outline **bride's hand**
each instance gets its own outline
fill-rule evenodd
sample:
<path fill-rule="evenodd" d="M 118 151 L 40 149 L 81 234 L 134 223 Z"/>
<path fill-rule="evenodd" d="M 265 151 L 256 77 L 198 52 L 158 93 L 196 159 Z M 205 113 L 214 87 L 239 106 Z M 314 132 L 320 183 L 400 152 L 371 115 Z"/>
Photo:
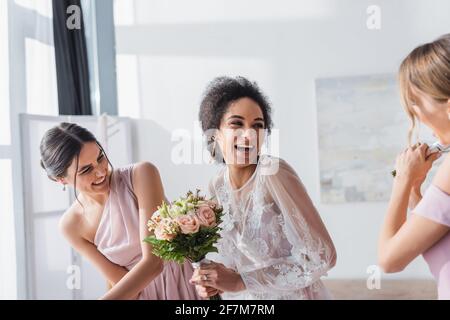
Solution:
<path fill-rule="evenodd" d="M 411 185 L 416 187 L 421 185 L 426 178 L 427 175 L 432 166 L 433 162 L 440 157 L 440 153 L 434 153 L 428 156 L 427 155 L 428 145 L 420 143 L 412 147 L 406 149 L 406 150 L 399 154 L 396 160 L 396 178 L 408 181 Z"/>
<path fill-rule="evenodd" d="M 222 294 L 224 292 L 215 288 L 202 286 L 200 285 L 196 285 L 195 287 L 197 292 L 199 296 L 205 299 L 214 296 L 218 294 Z"/>
<path fill-rule="evenodd" d="M 245 285 L 241 277 L 238 273 L 231 269 L 226 267 L 222 264 L 213 262 L 206 264 L 202 264 L 200 268 L 196 269 L 193 276 L 190 281 L 194 285 L 206 287 L 211 287 L 223 292 L 236 292 L 240 291 L 245 290 Z"/>

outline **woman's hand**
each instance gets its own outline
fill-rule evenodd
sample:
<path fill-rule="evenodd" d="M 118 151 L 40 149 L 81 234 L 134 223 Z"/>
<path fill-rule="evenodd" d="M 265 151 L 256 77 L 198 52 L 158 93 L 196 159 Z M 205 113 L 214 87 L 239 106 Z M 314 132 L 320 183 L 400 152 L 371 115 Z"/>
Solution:
<path fill-rule="evenodd" d="M 191 284 L 195 284 L 198 292 L 202 296 L 211 293 L 213 289 L 220 291 L 219 293 L 228 291 L 229 292 L 236 292 L 245 290 L 245 285 L 240 275 L 232 269 L 226 268 L 223 264 L 213 262 L 206 264 L 202 264 L 200 268 L 196 269 L 190 281 Z"/>
<path fill-rule="evenodd" d="M 221 291 L 215 288 L 202 286 L 200 285 L 196 285 L 196 290 L 200 297 L 207 299 L 218 294 L 220 294 L 219 295 L 223 293 L 223 291 Z"/>
<path fill-rule="evenodd" d="M 434 153 L 427 156 L 428 145 L 419 143 L 414 146 L 407 149 L 400 154 L 398 156 L 396 160 L 396 179 L 404 180 L 411 184 L 411 188 L 412 187 L 419 189 L 424 180 L 425 180 L 428 173 L 432 166 L 433 162 L 440 157 L 440 153 Z"/>

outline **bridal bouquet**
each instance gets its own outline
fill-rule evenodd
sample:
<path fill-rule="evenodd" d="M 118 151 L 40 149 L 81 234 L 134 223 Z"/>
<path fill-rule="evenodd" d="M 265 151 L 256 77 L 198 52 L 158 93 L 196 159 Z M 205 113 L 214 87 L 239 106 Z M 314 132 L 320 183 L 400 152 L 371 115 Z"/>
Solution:
<path fill-rule="evenodd" d="M 219 226 L 223 212 L 223 208 L 216 202 L 212 200 L 208 200 L 204 197 L 200 195 L 200 190 L 197 190 L 195 194 L 189 191 L 185 197 L 182 197 L 170 204 L 164 202 L 152 216 L 147 225 L 149 230 L 154 233 L 143 240 L 152 245 L 153 254 L 165 260 L 171 260 L 180 263 L 184 263 L 186 259 L 192 263 L 197 268 L 200 262 L 208 262 L 205 258 L 206 254 L 210 252 L 217 252 L 215 244 L 220 237 L 219 232 L 221 229 Z M 216 295 L 214 299 L 220 299 Z"/>

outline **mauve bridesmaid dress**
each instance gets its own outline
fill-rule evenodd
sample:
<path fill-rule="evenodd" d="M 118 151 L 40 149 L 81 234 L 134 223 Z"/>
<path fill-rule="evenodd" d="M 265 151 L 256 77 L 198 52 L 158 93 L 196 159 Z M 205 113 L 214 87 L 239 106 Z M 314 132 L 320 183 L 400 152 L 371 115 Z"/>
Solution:
<path fill-rule="evenodd" d="M 141 245 L 142 241 L 139 234 L 139 215 L 137 201 L 131 182 L 133 165 L 114 170 L 112 177 L 110 194 L 105 206 L 104 211 L 95 237 L 94 242 L 100 252 L 111 261 L 130 270 L 142 257 Z M 188 282 L 193 273 L 193 269 L 190 263 L 186 263 L 182 265 L 174 262 L 164 262 L 164 267 L 163 272 L 152 281 L 148 285 L 140 294 L 138 299 L 147 300 L 196 300 L 201 299 L 197 294 L 194 286 Z"/>
<path fill-rule="evenodd" d="M 438 288 L 438 298 L 441 300 L 450 300 L 450 231 L 448 233 L 424 253 L 423 256 L 436 280 Z M 434 221 L 440 224 L 450 227 L 450 195 L 439 189 L 439 188 L 432 184 L 425 193 L 422 199 L 414 209 L 414 213 Z"/>

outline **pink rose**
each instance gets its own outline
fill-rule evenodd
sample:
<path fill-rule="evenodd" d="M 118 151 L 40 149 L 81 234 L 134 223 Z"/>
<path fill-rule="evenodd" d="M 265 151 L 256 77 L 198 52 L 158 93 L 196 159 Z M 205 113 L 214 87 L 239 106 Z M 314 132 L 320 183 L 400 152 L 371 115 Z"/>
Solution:
<path fill-rule="evenodd" d="M 218 203 L 214 200 L 209 200 L 208 199 L 207 204 L 210 208 L 214 210 L 215 209 L 218 207 Z"/>
<path fill-rule="evenodd" d="M 201 225 L 207 227 L 214 227 L 216 224 L 216 219 L 214 211 L 208 206 L 204 205 L 199 207 L 196 215 Z"/>
<path fill-rule="evenodd" d="M 189 214 L 187 215 L 182 215 L 176 218 L 176 222 L 177 222 L 183 234 L 191 234 L 195 233 L 199 231 L 200 225 L 198 218 L 194 215 Z"/>
<path fill-rule="evenodd" d="M 177 226 L 175 222 L 171 219 L 167 218 L 163 218 L 157 225 L 155 229 L 154 230 L 154 234 L 157 240 L 165 240 L 169 241 L 175 238 L 177 234 Z"/>

